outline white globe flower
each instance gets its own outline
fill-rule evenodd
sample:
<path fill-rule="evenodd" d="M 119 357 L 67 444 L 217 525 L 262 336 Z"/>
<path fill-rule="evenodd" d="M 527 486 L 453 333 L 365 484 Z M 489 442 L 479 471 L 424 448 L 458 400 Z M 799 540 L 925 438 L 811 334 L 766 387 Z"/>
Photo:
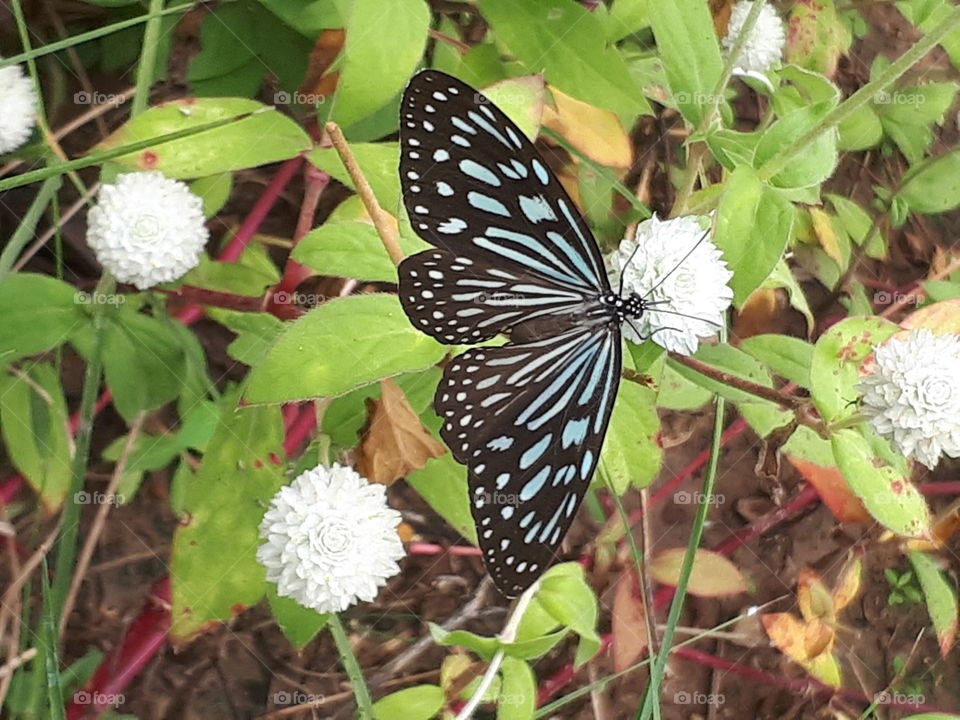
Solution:
<path fill-rule="evenodd" d="M 649 338 L 666 349 L 685 354 L 695 353 L 701 338 L 713 336 L 724 322 L 724 313 L 732 301 L 733 293 L 727 284 L 733 275 L 726 265 L 718 248 L 708 239 L 704 239 L 705 230 L 696 217 L 688 216 L 662 221 L 655 216 L 639 225 L 633 238 L 624 240 L 608 259 L 612 283 L 615 288 L 622 282 L 622 294 L 637 293 L 650 304 L 640 319 L 624 324 L 623 333 L 629 339 L 637 343 Z"/>
<path fill-rule="evenodd" d="M 160 171 L 126 173 L 119 176 L 114 184 L 106 184 L 101 187 L 97 205 L 88 212 L 87 241 L 100 263 L 120 281 L 134 284 L 140 290 L 161 283 L 176 280 L 197 265 L 208 237 L 201 199 L 190 191 L 185 183 L 165 177 Z"/>
<path fill-rule="evenodd" d="M 38 101 L 33 81 L 24 72 L 21 65 L 13 65 L 0 68 L 0 95 L 3 99 L 0 108 L 0 154 L 8 153 L 20 147 L 29 139 L 35 124 Z"/>
<path fill-rule="evenodd" d="M 757 21 L 742 47 L 735 61 L 734 74 L 757 76 L 781 61 L 786 40 L 785 25 L 775 9 L 764 2 Z M 732 50 L 743 29 L 744 24 L 753 6 L 753 0 L 741 0 L 733 6 L 726 36 L 721 41 L 728 54 Z"/>
<path fill-rule="evenodd" d="M 400 513 L 387 507 L 385 486 L 370 483 L 351 468 L 335 464 L 330 468 L 319 466 L 302 474 L 276 494 L 260 526 L 260 535 L 267 541 L 257 549 L 257 560 L 267 568 L 267 579 L 277 583 L 279 595 L 292 598 L 302 605 L 323 612 L 342 611 L 358 600 L 372 601 L 387 579 L 400 572 L 397 561 L 404 556 L 404 548 L 396 530 L 401 518 Z"/>
<path fill-rule="evenodd" d="M 876 348 L 874 369 L 858 384 L 863 396 L 861 411 L 878 433 L 890 438 L 898 451 L 932 469 L 942 455 L 960 458 L 960 336 L 953 334 L 935 335 L 930 329 L 918 329 L 901 338 L 895 337 Z"/>

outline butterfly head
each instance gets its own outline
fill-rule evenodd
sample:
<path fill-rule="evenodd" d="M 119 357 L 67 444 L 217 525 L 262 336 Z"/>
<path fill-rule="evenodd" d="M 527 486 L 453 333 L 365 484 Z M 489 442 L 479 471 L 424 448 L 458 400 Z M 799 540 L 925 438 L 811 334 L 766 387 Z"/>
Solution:
<path fill-rule="evenodd" d="M 608 309 L 610 315 L 618 324 L 628 320 L 641 318 L 650 303 L 642 296 L 637 293 L 632 293 L 626 296 L 622 296 L 616 293 L 611 292 L 602 296 L 601 301 Z"/>

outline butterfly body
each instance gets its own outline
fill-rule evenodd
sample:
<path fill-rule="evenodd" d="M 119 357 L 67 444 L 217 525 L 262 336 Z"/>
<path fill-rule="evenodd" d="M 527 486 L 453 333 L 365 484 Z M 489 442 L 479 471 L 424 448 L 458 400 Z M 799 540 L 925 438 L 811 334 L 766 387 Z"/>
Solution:
<path fill-rule="evenodd" d="M 428 69 L 414 76 L 401 102 L 401 177 L 404 200 L 414 230 L 434 247 L 404 259 L 399 268 L 400 301 L 414 326 L 446 344 L 475 344 L 506 334 L 507 345 L 474 347 L 448 361 L 434 404 L 444 423 L 440 432 L 456 459 L 468 467 L 470 500 L 484 560 L 498 588 L 507 596 L 517 596 L 548 567 L 582 500 L 596 468 L 622 372 L 620 323 L 642 316 L 647 302 L 636 293 L 623 297 L 611 288 L 597 244 L 567 193 L 521 130 L 482 94 L 454 77 Z"/>

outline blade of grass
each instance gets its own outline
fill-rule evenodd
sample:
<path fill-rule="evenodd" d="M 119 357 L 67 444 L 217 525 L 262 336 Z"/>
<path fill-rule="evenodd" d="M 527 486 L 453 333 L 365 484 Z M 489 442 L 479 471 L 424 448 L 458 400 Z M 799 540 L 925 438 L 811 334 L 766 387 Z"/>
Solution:
<path fill-rule="evenodd" d="M 16 64 L 63 50 L 70 47 L 94 40 L 149 21 L 154 16 L 150 13 L 132 18 L 83 33 L 12 56 L 0 60 L 0 67 Z M 190 2 L 164 9 L 157 13 L 158 17 L 187 11 L 195 6 L 194 2 Z M 225 0 L 222 5 L 236 0 Z"/>
<path fill-rule="evenodd" d="M 59 175 L 45 180 L 19 225 L 0 254 L 0 283 L 6 277 L 24 246 L 34 237 L 36 227 L 42 215 L 62 184 L 62 179 Z"/>
<path fill-rule="evenodd" d="M 102 341 L 107 320 L 106 313 L 116 307 L 110 304 L 96 304 L 93 310 L 94 346 L 85 371 L 81 403 L 81 422 L 77 433 L 72 468 L 72 477 L 62 517 L 62 531 L 57 547 L 55 566 L 56 572 L 50 598 L 48 611 L 56 618 L 60 617 L 71 581 L 76 557 L 80 507 L 76 501 L 77 494 L 84 484 L 91 440 L 95 406 L 102 377 Z M 103 274 L 94 292 L 106 295 L 112 294 L 116 283 L 110 275 Z M 59 635 L 59 628 L 55 628 L 54 638 Z"/>
<path fill-rule="evenodd" d="M 255 113 L 246 113 L 219 120 L 115 148 L 89 154 L 82 158 L 50 165 L 44 168 L 0 180 L 0 192 L 13 188 L 44 180 L 49 177 L 100 164 L 117 157 L 217 128 L 240 120 Z M 265 107 L 254 112 L 274 111 L 273 107 Z"/>
<path fill-rule="evenodd" d="M 341 662 L 347 674 L 358 705 L 357 717 L 366 718 L 373 718 L 372 700 L 361 668 L 348 638 L 340 617 L 337 613 L 330 613 L 328 626 L 339 651 Z"/>
<path fill-rule="evenodd" d="M 659 715 L 659 701 L 660 689 L 677 627 L 683 607 L 696 553 L 700 545 L 710 504 L 705 502 L 699 504 L 695 518 L 675 595 L 670 610 L 659 653 L 651 668 L 650 677 L 642 706 L 635 716 L 638 720 L 648 720 Z M 702 490 L 704 497 L 711 497 L 715 488 L 717 470 L 722 443 L 725 402 L 723 397 L 717 396 L 716 410 L 710 460 Z M 726 342 L 726 331 L 721 333 L 721 341 Z"/>
<path fill-rule="evenodd" d="M 136 89 L 131 108 L 131 117 L 135 117 L 147 108 L 149 101 L 149 94 L 155 72 L 155 68 L 161 29 L 161 12 L 165 0 L 150 0 L 150 10 L 143 37 L 143 48 L 137 68 L 136 81 Z"/>
<path fill-rule="evenodd" d="M 59 667 L 59 654 L 57 650 L 57 640 L 56 617 L 52 612 L 47 563 L 45 557 L 42 562 L 40 576 L 43 605 L 43 615 L 41 621 L 41 642 L 42 650 L 38 655 L 43 655 L 46 681 L 48 712 L 46 716 L 52 720 L 65 720 L 65 716 L 61 678 Z"/>

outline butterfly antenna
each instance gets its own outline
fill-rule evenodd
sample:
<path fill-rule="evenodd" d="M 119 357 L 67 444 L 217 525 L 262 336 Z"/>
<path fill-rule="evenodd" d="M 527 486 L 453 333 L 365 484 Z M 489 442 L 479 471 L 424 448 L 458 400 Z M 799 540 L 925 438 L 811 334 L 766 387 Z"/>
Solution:
<path fill-rule="evenodd" d="M 637 235 L 639 224 L 635 224 L 634 227 L 633 238 L 635 242 L 635 246 L 626 263 L 622 267 L 620 273 L 620 278 L 618 291 L 618 295 L 622 296 L 623 292 L 624 278 L 626 269 L 631 263 L 636 254 L 639 249 L 639 244 L 637 241 Z"/>
<path fill-rule="evenodd" d="M 661 277 L 659 281 L 642 296 L 642 298 L 646 298 L 652 293 L 670 277 L 690 256 L 708 236 L 711 229 L 707 229 L 694 245 L 691 248 L 671 270 Z"/>
<path fill-rule="evenodd" d="M 658 309 L 654 312 L 676 315 L 700 322 L 712 325 L 718 328 L 723 326 L 719 323 L 694 316 L 676 311 L 668 310 L 662 310 Z"/>

